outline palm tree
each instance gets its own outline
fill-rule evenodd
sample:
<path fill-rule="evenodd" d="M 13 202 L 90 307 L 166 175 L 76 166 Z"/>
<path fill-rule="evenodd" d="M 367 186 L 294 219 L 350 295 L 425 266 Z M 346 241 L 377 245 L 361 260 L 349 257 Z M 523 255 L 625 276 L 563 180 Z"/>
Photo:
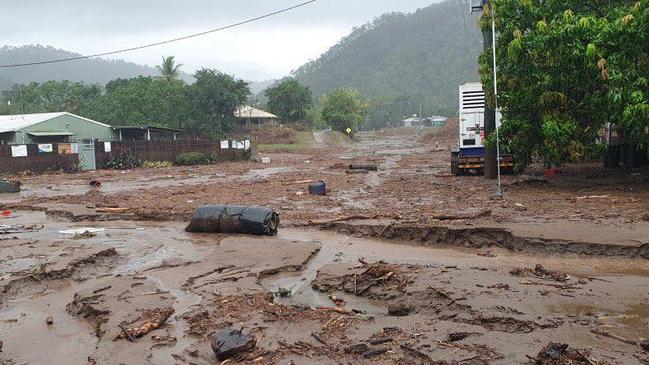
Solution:
<path fill-rule="evenodd" d="M 156 68 L 162 75 L 164 77 L 168 79 L 173 79 L 178 78 L 180 72 L 180 68 L 184 65 L 180 64 L 175 65 L 175 57 L 171 56 L 165 57 L 163 56 L 161 65 L 156 66 Z"/>

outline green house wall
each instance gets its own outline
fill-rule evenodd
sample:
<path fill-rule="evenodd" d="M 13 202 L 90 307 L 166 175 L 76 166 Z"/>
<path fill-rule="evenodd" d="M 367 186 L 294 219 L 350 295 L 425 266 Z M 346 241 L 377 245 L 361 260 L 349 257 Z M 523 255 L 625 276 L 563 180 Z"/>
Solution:
<path fill-rule="evenodd" d="M 116 139 L 112 128 L 83 119 L 73 115 L 66 114 L 22 129 L 16 132 L 12 141 L 5 143 L 13 144 L 47 143 L 42 139 L 48 137 L 42 137 L 38 140 L 29 135 L 29 132 L 46 132 L 65 131 L 73 134 L 66 138 L 65 142 L 80 142 L 85 139 L 95 139 L 99 141 L 112 141 Z M 52 137 L 53 139 L 60 137 Z"/>

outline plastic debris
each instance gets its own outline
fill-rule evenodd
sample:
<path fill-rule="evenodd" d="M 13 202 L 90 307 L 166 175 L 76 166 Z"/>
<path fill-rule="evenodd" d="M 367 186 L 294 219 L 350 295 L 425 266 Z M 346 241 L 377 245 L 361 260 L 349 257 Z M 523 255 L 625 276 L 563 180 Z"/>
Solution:
<path fill-rule="evenodd" d="M 265 235 L 272 236 L 276 235 L 279 224 L 279 214 L 270 208 L 258 207 L 230 206 L 216 205 L 218 206 L 205 206 L 198 208 L 195 212 L 189 225 L 187 226 L 186 231 L 191 232 L 214 233 L 248 234 L 257 235 Z"/>
<path fill-rule="evenodd" d="M 238 330 L 228 329 L 229 330 L 224 330 L 214 335 L 212 339 L 211 346 L 219 361 L 224 361 L 238 354 L 249 351 L 255 347 L 255 341 L 251 336 L 242 334 L 242 331 Z"/>
<path fill-rule="evenodd" d="M 309 194 L 316 195 L 326 195 L 326 185 L 324 181 L 319 181 L 315 183 L 310 185 L 308 191 L 309 189 Z"/>
<path fill-rule="evenodd" d="M 78 228 L 60 231 L 57 233 L 62 234 L 76 236 L 88 234 L 92 234 L 101 232 L 105 231 L 105 229 L 99 228 L 95 228 L 81 227 L 83 228 Z"/>
<path fill-rule="evenodd" d="M 3 180 L 0 180 L 0 193 L 17 193 L 21 191 L 21 183 L 17 181 L 12 182 Z"/>

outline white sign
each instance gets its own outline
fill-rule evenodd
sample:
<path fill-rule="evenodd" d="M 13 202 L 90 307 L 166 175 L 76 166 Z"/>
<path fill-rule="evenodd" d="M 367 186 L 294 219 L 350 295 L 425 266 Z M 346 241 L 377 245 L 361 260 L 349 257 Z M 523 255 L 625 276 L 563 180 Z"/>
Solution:
<path fill-rule="evenodd" d="M 225 140 L 226 141 L 222 140 L 220 143 L 220 148 L 223 149 L 229 149 L 229 141 Z"/>
<path fill-rule="evenodd" d="M 111 152 L 112 149 L 111 142 L 104 142 L 104 150 L 106 153 Z"/>
<path fill-rule="evenodd" d="M 51 144 L 38 144 L 38 152 L 41 153 L 49 153 L 53 152 L 53 145 Z"/>
<path fill-rule="evenodd" d="M 25 145 L 13 145 L 12 147 L 11 145 L 12 155 L 14 157 L 24 157 L 28 156 L 27 150 L 27 146 Z"/>
<path fill-rule="evenodd" d="M 249 140 L 245 140 L 244 143 L 244 149 L 246 150 L 250 150 L 251 146 L 251 141 Z"/>
<path fill-rule="evenodd" d="M 236 141 L 236 148 L 239 149 L 245 149 L 245 143 L 241 141 Z"/>
<path fill-rule="evenodd" d="M 78 154 L 79 152 L 79 147 L 78 143 L 71 143 L 71 149 L 73 154 Z"/>

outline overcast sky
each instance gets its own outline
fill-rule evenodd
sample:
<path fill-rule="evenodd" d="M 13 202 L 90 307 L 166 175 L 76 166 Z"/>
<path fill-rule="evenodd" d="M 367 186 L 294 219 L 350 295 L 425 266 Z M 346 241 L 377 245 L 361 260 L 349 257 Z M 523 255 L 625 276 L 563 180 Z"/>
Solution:
<path fill-rule="evenodd" d="M 8 2 L 0 10 L 0 44 L 16 46 L 28 44 L 44 44 L 83 54 L 95 53 L 173 38 L 233 23 L 300 3 L 305 0 L 89 0 L 21 0 Z M 393 11 L 410 12 L 429 5 L 437 0 L 319 0 L 314 4 L 255 23 L 189 40 L 119 55 L 115 57 L 142 64 L 157 65 L 162 55 L 173 55 L 184 65 L 183 70 L 189 73 L 203 66 L 217 69 L 247 80 L 256 81 L 282 77 L 309 60 L 316 58 L 352 30 L 352 27 L 361 25 L 384 13 Z"/>

